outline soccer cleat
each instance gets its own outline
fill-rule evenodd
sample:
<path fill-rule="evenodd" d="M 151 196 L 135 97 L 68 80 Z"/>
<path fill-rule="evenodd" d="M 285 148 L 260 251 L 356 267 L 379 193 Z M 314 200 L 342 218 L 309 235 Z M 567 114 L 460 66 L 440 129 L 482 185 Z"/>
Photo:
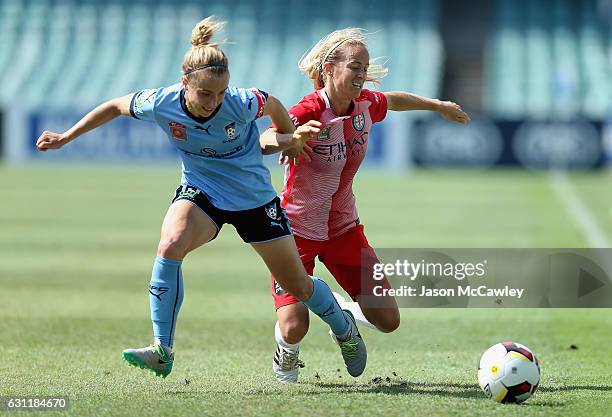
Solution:
<path fill-rule="evenodd" d="M 174 355 L 170 348 L 156 342 L 154 344 L 147 347 L 136 349 L 125 349 L 122 354 L 124 360 L 128 362 L 130 365 L 135 366 L 152 371 L 158 376 L 165 378 L 170 374 L 173 365 Z"/>
<path fill-rule="evenodd" d="M 304 367 L 304 363 L 298 359 L 299 354 L 299 350 L 296 352 L 292 352 L 283 348 L 279 344 L 277 346 L 272 365 L 274 371 L 278 382 L 288 384 L 297 382 L 299 371 L 300 368 Z"/>
<path fill-rule="evenodd" d="M 340 346 L 341 352 L 348 372 L 351 376 L 356 377 L 360 376 L 363 372 L 366 366 L 367 360 L 367 351 L 365 343 L 360 334 L 356 325 L 355 320 L 351 312 L 347 310 L 343 310 L 349 322 L 349 329 L 348 338 L 344 341 L 340 341 L 337 336 L 330 332 L 334 341 Z"/>

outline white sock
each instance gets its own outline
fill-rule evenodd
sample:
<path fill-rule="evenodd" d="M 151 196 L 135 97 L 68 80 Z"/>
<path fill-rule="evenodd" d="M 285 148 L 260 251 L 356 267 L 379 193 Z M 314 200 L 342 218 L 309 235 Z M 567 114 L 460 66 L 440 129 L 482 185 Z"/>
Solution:
<path fill-rule="evenodd" d="M 358 325 L 362 325 L 375 330 L 379 330 L 373 324 L 369 322 L 363 313 L 358 303 L 352 301 L 348 301 L 341 295 L 339 293 L 333 292 L 333 294 L 339 304 L 341 309 L 350 311 L 353 315 Z"/>
<path fill-rule="evenodd" d="M 300 342 L 299 342 L 295 344 L 291 344 L 285 341 L 281 334 L 279 322 L 277 321 L 275 325 L 275 338 L 277 343 L 284 349 L 291 352 L 295 353 L 295 352 L 299 351 L 300 346 Z"/>

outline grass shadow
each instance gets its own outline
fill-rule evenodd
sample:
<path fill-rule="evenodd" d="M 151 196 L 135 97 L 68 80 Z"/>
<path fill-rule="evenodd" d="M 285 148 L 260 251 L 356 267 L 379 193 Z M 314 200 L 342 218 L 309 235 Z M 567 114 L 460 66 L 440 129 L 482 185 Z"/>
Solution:
<path fill-rule="evenodd" d="M 295 395 L 315 396 L 338 392 L 372 394 L 405 395 L 417 394 L 438 397 L 469 399 L 486 399 L 477 384 L 442 382 L 435 383 L 413 382 L 402 379 L 396 379 L 376 377 L 367 382 L 357 383 L 342 383 L 321 381 L 315 382 L 302 382 L 295 386 L 302 389 L 306 387 L 311 389 L 291 393 Z M 565 386 L 540 387 L 538 391 L 544 393 L 551 393 L 571 391 L 612 391 L 612 385 L 569 385 Z M 520 406 L 558 408 L 565 407 L 567 403 L 560 401 L 550 401 L 539 399 L 536 394 L 535 398 L 528 401 Z M 207 394 L 197 391 L 190 391 L 184 387 L 176 386 L 164 393 L 165 395 L 195 398 Z M 280 396 L 288 394 L 282 390 L 257 389 L 246 391 L 242 394 L 249 395 Z M 215 394 L 221 393 L 230 394 L 229 390 L 221 390 Z M 288 387 L 282 385 L 283 389 Z"/>
<path fill-rule="evenodd" d="M 537 391 L 546 392 L 552 392 L 573 391 L 612 391 L 612 386 L 608 385 L 571 385 L 565 386 L 561 386 L 545 387 L 540 387 Z"/>
<path fill-rule="evenodd" d="M 446 383 L 425 383 L 413 382 L 402 380 L 386 380 L 378 381 L 374 379 L 368 383 L 362 384 L 347 384 L 322 382 L 310 384 L 314 387 L 335 390 L 350 390 L 350 392 L 369 393 L 380 393 L 392 395 L 423 394 L 422 395 L 438 396 L 460 398 L 482 398 L 483 395 L 478 386 L 468 384 Z M 314 395 L 319 394 L 322 392 L 314 392 L 306 394 Z"/>
<path fill-rule="evenodd" d="M 368 383 L 350 385 L 338 383 L 319 382 L 309 384 L 316 387 L 333 390 L 349 390 L 350 392 L 369 393 L 380 393 L 392 395 L 409 395 L 413 394 L 452 398 L 473 399 L 486 399 L 478 386 L 474 384 L 442 382 L 436 383 L 413 382 L 404 380 L 391 380 L 387 379 L 383 380 L 375 378 Z M 600 390 L 609 391 L 612 387 L 608 386 L 594 386 L 545 387 L 538 390 L 542 392 L 555 392 L 571 390 Z M 561 408 L 565 406 L 566 402 L 556 401 L 550 401 L 533 399 L 522 405 L 541 407 Z M 312 391 L 305 395 L 315 395 L 324 393 Z"/>

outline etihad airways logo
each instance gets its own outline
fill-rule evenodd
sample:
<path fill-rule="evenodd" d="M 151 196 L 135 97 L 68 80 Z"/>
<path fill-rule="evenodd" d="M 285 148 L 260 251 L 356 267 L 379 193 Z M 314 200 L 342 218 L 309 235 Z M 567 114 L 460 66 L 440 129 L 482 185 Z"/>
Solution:
<path fill-rule="evenodd" d="M 328 157 L 328 162 L 345 159 L 349 157 L 358 156 L 365 152 L 367 145 L 368 132 L 364 132 L 359 137 L 342 142 L 331 144 L 317 144 L 312 147 L 312 151 L 317 154 Z"/>

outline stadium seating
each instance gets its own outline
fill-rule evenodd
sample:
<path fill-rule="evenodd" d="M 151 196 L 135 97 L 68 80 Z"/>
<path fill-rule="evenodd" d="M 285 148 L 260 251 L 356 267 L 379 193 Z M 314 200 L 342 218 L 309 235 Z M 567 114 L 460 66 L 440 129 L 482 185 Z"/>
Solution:
<path fill-rule="evenodd" d="M 439 9 L 437 1 L 419 0 L 377 2 L 366 0 L 310 1 L 292 0 L 228 1 L 216 0 L 201 2 L 170 0 L 145 1 L 43 0 L 0 0 L 0 107 L 14 106 L 17 96 L 22 107 L 88 108 L 106 99 L 139 89 L 172 83 L 179 80 L 182 58 L 188 48 L 191 29 L 200 18 L 213 14 L 228 22 L 224 36 L 231 42 L 224 47 L 229 56 L 233 84 L 257 87 L 271 91 L 289 105 L 312 90 L 311 84 L 297 69 L 297 61 L 317 40 L 334 29 L 350 26 L 361 26 L 371 32 L 370 50 L 373 57 L 388 57 L 389 77 L 384 80 L 384 89 L 406 89 L 433 96 L 440 93 L 443 57 L 441 40 L 437 30 Z"/>
<path fill-rule="evenodd" d="M 193 0 L 120 1 L 70 0 L 0 0 L 0 108 L 13 107 L 17 102 L 21 107 L 88 108 L 105 99 L 143 88 L 169 84 L 179 80 L 182 58 L 189 45 L 190 30 L 199 19 L 212 13 L 229 22 L 224 36 L 231 42 L 224 47 L 229 56 L 233 84 L 258 87 L 272 92 L 288 105 L 312 89 L 311 82 L 297 70 L 297 61 L 317 40 L 334 29 L 358 25 L 368 30 L 371 55 L 385 62 L 390 71 L 380 88 L 409 90 L 427 96 L 439 96 L 441 92 L 445 51 L 439 29 L 443 0 L 391 0 L 383 2 L 368 0 L 253 0 L 197 2 Z M 495 116 L 508 118 L 585 116 L 600 119 L 612 112 L 612 24 L 597 13 L 597 0 L 495 0 L 493 19 L 485 53 L 483 111 Z"/>
<path fill-rule="evenodd" d="M 523 7 L 518 7 L 518 2 L 511 0 L 497 0 L 495 20 L 487 51 L 487 75 L 484 102 L 493 115 L 511 118 L 536 117 L 553 117 L 562 118 L 583 116 L 600 119 L 612 111 L 612 24 L 598 17 L 596 12 L 597 0 L 574 1 L 570 0 L 526 0 L 520 3 Z"/>

